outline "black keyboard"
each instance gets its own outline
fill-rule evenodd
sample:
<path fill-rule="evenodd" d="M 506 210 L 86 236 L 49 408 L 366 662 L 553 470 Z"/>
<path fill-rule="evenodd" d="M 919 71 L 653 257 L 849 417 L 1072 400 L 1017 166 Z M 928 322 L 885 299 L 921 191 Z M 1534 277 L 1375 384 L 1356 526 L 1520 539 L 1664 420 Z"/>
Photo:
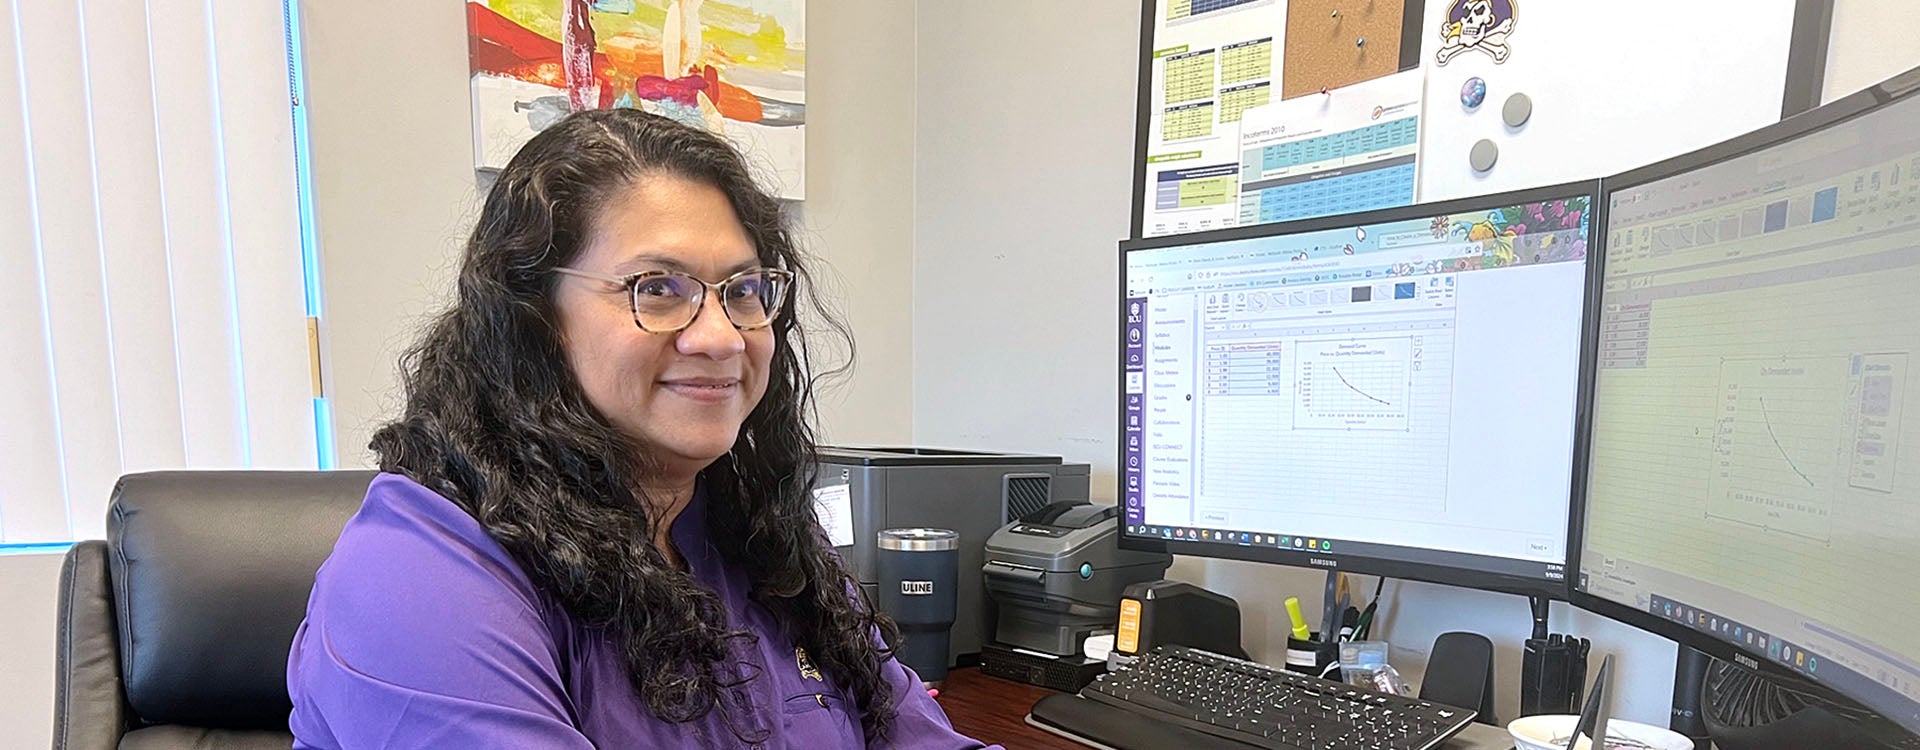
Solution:
<path fill-rule="evenodd" d="M 1182 646 L 1161 646 L 1142 656 L 1129 670 L 1104 675 L 1079 693 L 1085 698 L 1256 747 L 1290 750 L 1355 750 L 1359 749 L 1422 750 L 1437 748 L 1476 717 L 1473 710 L 1372 691 Z"/>

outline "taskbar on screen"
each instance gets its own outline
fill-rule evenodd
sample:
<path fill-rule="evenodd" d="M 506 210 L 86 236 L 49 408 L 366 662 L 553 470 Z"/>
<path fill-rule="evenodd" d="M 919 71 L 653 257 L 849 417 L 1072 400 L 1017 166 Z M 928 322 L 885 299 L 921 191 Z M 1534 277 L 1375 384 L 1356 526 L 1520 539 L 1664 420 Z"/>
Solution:
<path fill-rule="evenodd" d="M 1340 561 L 1373 560 L 1416 569 L 1425 567 L 1474 572 L 1509 580 L 1538 581 L 1557 585 L 1565 582 L 1565 564 L 1560 561 L 1505 557 L 1295 534 L 1143 524 L 1128 524 L 1123 527 L 1128 537 L 1229 546 L 1241 548 L 1310 554 L 1307 564 L 1336 568 L 1351 567 Z M 1434 576 L 1386 573 L 1391 576 L 1439 580 Z"/>

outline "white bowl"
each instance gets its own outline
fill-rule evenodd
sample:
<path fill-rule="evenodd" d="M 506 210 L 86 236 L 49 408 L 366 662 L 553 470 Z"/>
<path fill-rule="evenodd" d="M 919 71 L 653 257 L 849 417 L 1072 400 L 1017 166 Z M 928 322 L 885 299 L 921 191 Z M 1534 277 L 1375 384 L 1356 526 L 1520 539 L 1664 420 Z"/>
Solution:
<path fill-rule="evenodd" d="M 1565 750 L 1565 738 L 1570 735 L 1579 717 L 1572 715 L 1536 715 L 1513 720 L 1507 727 L 1519 750 Z M 1659 750 L 1693 750 L 1694 745 L 1689 739 L 1671 730 L 1629 721 L 1615 719 L 1608 722 L 1608 737 L 1631 740 L 1641 745 Z M 1583 736 L 1575 750 L 1592 750 L 1592 742 Z M 1606 750 L 1614 750 L 1615 745 L 1608 743 Z"/>

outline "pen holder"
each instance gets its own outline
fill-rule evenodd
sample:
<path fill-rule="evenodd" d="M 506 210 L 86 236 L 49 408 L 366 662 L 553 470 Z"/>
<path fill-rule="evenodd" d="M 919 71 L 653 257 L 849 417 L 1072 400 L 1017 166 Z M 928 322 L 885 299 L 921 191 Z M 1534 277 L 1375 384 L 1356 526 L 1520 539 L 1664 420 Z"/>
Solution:
<path fill-rule="evenodd" d="M 1309 640 L 1302 640 L 1291 637 L 1287 638 L 1286 670 L 1337 681 L 1342 679 L 1338 666 L 1339 654 L 1339 643 L 1321 640 L 1317 637 Z"/>

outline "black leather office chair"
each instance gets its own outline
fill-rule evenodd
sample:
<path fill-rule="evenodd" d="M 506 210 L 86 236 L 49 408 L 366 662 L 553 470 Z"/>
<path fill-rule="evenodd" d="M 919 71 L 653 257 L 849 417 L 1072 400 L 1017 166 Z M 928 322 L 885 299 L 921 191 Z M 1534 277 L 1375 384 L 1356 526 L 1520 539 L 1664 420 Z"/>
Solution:
<path fill-rule="evenodd" d="M 373 472 L 151 472 L 124 476 L 116 486 L 108 517 L 108 540 L 75 544 L 65 559 L 61 580 L 54 750 L 285 749 L 291 747 L 285 674 L 292 638 L 302 619 L 316 570 L 330 552 L 347 519 L 359 508 Z"/>

